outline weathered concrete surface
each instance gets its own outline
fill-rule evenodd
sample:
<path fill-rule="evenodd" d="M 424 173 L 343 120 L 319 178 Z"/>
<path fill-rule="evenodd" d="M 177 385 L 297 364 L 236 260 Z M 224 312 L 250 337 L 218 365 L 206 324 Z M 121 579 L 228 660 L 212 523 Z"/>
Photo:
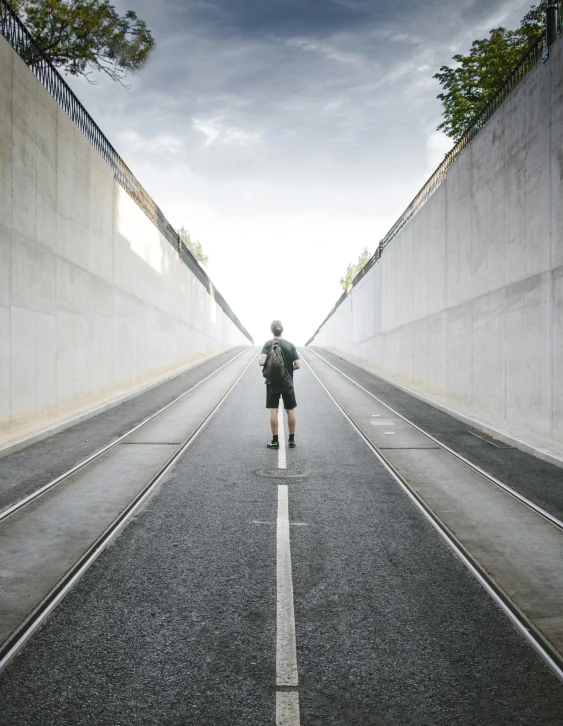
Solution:
<path fill-rule="evenodd" d="M 563 356 L 563 201 L 562 189 L 563 143 L 563 44 L 560 40 L 552 49 L 548 63 L 538 65 L 507 100 L 447 172 L 447 178 L 422 209 L 389 244 L 378 263 L 362 279 L 314 338 L 314 344 L 339 351 L 387 378 L 469 417 L 488 423 L 497 430 L 514 433 L 515 440 L 535 440 L 545 448 L 563 452 L 563 367 L 557 363 Z"/>
<path fill-rule="evenodd" d="M 115 179 L 110 168 L 6 42 L 0 37 L 0 286 L 0 439 L 5 441 L 26 434 L 29 430 L 133 390 L 210 352 L 248 342 L 151 222 Z"/>

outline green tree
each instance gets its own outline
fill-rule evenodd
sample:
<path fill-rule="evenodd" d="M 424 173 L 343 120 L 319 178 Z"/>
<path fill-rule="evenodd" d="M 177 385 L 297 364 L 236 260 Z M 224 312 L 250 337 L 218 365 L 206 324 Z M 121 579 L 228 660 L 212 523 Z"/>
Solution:
<path fill-rule="evenodd" d="M 208 256 L 204 254 L 201 242 L 192 240 L 191 236 L 183 225 L 178 231 L 180 238 L 186 247 L 191 251 L 194 256 L 201 264 L 206 265 L 208 262 Z"/>
<path fill-rule="evenodd" d="M 438 130 L 442 130 L 456 141 L 460 139 L 472 120 L 480 113 L 487 103 L 502 86 L 528 48 L 539 40 L 544 30 L 543 17 L 547 3 L 545 0 L 538 5 L 533 6 L 521 21 L 521 26 L 515 30 L 508 30 L 502 27 L 491 29 L 488 38 L 473 41 L 469 55 L 456 54 L 453 59 L 458 65 L 453 68 L 442 66 L 434 78 L 438 79 L 444 90 L 437 97 L 442 101 L 444 121 L 438 126 Z"/>
<path fill-rule="evenodd" d="M 359 257 L 356 264 L 349 264 L 347 268 L 345 276 L 340 279 L 340 283 L 344 291 L 346 291 L 356 276 L 364 267 L 370 258 L 369 248 L 365 247 Z"/>
<path fill-rule="evenodd" d="M 105 73 L 114 80 L 122 83 L 128 73 L 137 71 L 145 65 L 155 45 L 151 32 L 143 21 L 131 10 L 120 16 L 112 5 L 106 0 L 10 0 L 38 45 L 53 64 L 69 74 L 89 78 L 93 70 Z M 33 64 L 34 58 L 25 58 Z"/>

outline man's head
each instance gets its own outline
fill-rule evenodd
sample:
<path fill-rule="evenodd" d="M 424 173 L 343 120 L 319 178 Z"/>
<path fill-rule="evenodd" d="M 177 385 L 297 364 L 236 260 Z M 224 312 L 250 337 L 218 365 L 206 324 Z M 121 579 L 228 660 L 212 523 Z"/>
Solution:
<path fill-rule="evenodd" d="M 280 320 L 274 320 L 271 324 L 271 331 L 275 337 L 280 337 L 283 331 L 283 326 Z"/>

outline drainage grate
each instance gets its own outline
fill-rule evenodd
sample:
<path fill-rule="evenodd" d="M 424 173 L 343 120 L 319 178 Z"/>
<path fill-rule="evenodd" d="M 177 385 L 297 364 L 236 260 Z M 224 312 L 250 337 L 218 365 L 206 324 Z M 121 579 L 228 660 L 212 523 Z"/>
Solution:
<path fill-rule="evenodd" d="M 416 447 L 418 446 L 406 447 L 397 446 L 395 447 L 377 447 L 378 449 L 385 450 L 437 450 L 442 447 L 436 446 L 422 446 Z"/>
<path fill-rule="evenodd" d="M 275 469 L 265 469 L 257 470 L 256 473 L 261 476 L 272 478 L 280 478 L 284 479 L 289 478 L 303 478 L 309 475 L 305 472 L 288 469 L 277 468 Z"/>
<path fill-rule="evenodd" d="M 123 441 L 122 444 L 125 445 L 172 445 L 177 446 L 181 445 L 181 442 L 150 442 L 130 441 Z"/>

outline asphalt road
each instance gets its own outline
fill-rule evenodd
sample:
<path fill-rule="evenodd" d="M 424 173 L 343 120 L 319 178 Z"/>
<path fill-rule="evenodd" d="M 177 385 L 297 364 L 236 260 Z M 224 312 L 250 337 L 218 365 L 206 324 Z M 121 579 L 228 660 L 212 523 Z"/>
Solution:
<path fill-rule="evenodd" d="M 96 562 L 0 678 L 1 723 L 45 726 L 67 724 L 125 725 L 136 724 L 258 725 L 275 723 L 276 557 L 276 516 L 278 480 L 260 475 L 257 471 L 277 467 L 277 454 L 264 446 L 269 437 L 264 387 L 258 369 L 251 368 L 179 461 L 138 516 Z M 289 480 L 289 511 L 302 724 L 453 725 L 560 725 L 563 711 L 563 688 L 412 504 L 305 367 L 296 374 L 298 449 L 287 451 L 287 468 L 307 473 L 306 478 Z"/>

